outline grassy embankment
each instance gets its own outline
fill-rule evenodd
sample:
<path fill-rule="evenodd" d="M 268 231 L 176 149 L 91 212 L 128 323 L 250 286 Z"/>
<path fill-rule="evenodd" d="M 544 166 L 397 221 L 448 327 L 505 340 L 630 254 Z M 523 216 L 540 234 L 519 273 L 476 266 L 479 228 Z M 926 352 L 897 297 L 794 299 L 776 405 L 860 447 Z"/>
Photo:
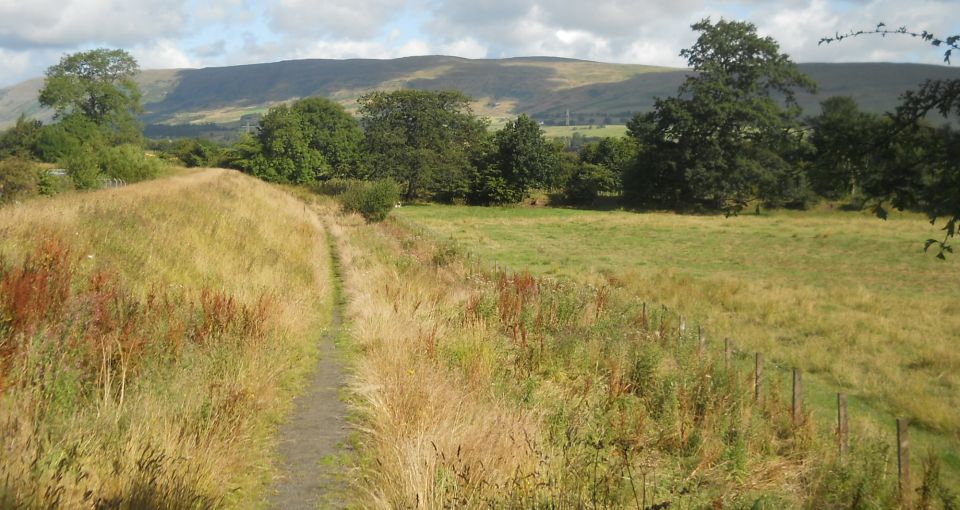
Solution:
<path fill-rule="evenodd" d="M 321 223 L 302 203 L 280 190 L 234 172 L 207 169 L 111 190 L 61 196 L 0 208 L 0 462 L 0 507 L 129 508 L 186 508 L 255 505 L 271 473 L 271 433 L 316 354 L 314 343 L 326 320 L 330 306 L 328 253 Z"/>
<path fill-rule="evenodd" d="M 749 352 L 760 351 L 784 366 L 798 366 L 808 374 L 808 400 L 812 400 L 821 423 L 829 424 L 835 415 L 835 390 L 850 393 L 853 419 L 871 418 L 884 433 L 892 436 L 892 415 L 910 417 L 916 430 L 916 444 L 934 446 L 948 463 L 955 483 L 960 483 L 960 358 L 955 346 L 960 325 L 960 278 L 955 257 L 943 263 L 922 252 L 925 237 L 940 237 L 941 232 L 916 215 L 897 215 L 884 223 L 867 214 L 826 211 L 786 212 L 732 218 L 547 209 L 510 209 L 428 206 L 403 208 L 401 218 L 413 221 L 483 257 L 486 263 L 579 280 L 624 289 L 636 299 L 682 311 L 693 324 L 702 322 L 717 349 L 721 337 L 732 337 L 737 347 Z"/>
<path fill-rule="evenodd" d="M 857 504 L 894 507 L 896 495 L 890 445 L 882 431 L 855 419 L 849 458 L 838 460 L 832 436 L 819 430 L 816 411 L 807 410 L 796 424 L 792 421 L 786 389 L 771 383 L 763 402 L 754 402 L 749 368 L 737 362 L 728 370 L 716 348 L 698 349 L 693 327 L 678 342 L 675 313 L 652 306 L 645 314 L 633 286 L 593 277 L 590 283 L 479 270 L 456 246 L 393 222 L 374 227 L 349 217 L 332 229 L 343 259 L 348 316 L 359 353 L 353 385 L 362 426 L 361 505 L 380 508 L 457 506 L 646 507 L 652 505 L 736 507 L 847 507 Z M 417 207 L 406 208 L 401 216 L 438 224 L 453 219 L 452 228 L 484 224 L 484 215 L 567 214 L 563 211 L 524 212 Z M 520 238 L 508 240 L 511 254 L 537 246 Z M 508 218 L 497 223 L 519 231 L 525 223 Z M 916 487 L 923 472 L 917 455 Z M 485 253 L 493 260 L 498 246 Z"/>

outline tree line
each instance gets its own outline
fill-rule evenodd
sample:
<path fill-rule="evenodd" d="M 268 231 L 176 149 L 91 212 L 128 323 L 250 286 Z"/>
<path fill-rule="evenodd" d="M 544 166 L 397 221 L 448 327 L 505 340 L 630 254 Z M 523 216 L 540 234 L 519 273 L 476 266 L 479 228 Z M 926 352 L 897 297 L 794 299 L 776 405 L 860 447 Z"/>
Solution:
<path fill-rule="evenodd" d="M 692 71 L 673 96 L 657 99 L 651 112 L 637 114 L 628 122 L 628 135 L 583 145 L 574 153 L 546 137 L 538 122 L 522 114 L 496 131 L 470 110 L 470 98 L 457 91 L 379 90 L 360 97 L 355 114 L 326 98 L 312 97 L 269 109 L 255 131 L 227 148 L 203 140 L 181 140 L 156 147 L 192 166 L 229 166 L 277 183 L 310 184 L 334 179 L 391 180 L 399 185 L 404 199 L 479 204 L 519 203 L 534 190 L 545 190 L 566 203 L 588 206 L 604 196 L 628 207 L 712 211 L 736 214 L 747 208 L 776 207 L 803 208 L 820 199 L 847 200 L 857 206 L 871 204 L 882 217 L 889 207 L 924 211 L 932 221 L 946 217 L 945 239 L 927 241 L 946 253 L 960 213 L 960 179 L 957 132 L 948 125 L 937 127 L 923 121 L 928 110 L 955 113 L 957 82 L 932 82 L 905 96 L 897 112 L 884 116 L 862 112 L 851 97 L 834 97 L 823 100 L 819 115 L 803 118 L 794 96 L 798 90 L 814 91 L 817 85 L 800 71 L 772 37 L 760 37 L 752 23 L 705 19 L 691 26 L 698 35 L 695 44 L 681 52 Z M 136 121 L 140 96 L 132 77 L 137 70 L 135 61 L 121 50 L 97 50 L 67 57 L 49 69 L 40 102 L 55 109 L 59 122 L 45 127 L 24 117 L 0 137 L 0 156 L 23 155 L 49 161 L 63 161 L 80 183 L 104 172 L 110 159 L 101 155 L 113 152 L 116 160 L 129 159 L 142 139 Z"/>

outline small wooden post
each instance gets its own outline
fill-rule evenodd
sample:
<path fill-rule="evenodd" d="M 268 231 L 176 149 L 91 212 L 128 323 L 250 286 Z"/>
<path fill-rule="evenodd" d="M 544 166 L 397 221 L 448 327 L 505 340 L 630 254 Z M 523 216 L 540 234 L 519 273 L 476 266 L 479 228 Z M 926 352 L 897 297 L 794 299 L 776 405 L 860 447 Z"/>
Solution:
<path fill-rule="evenodd" d="M 731 363 L 732 351 L 732 341 L 728 338 L 724 338 L 724 356 L 725 367 L 728 371 Z"/>
<path fill-rule="evenodd" d="M 755 402 L 761 403 L 763 399 L 762 390 L 763 360 L 763 353 L 757 352 L 755 356 Z"/>
<path fill-rule="evenodd" d="M 686 324 L 685 317 L 681 315 L 679 319 L 679 325 L 678 329 L 679 335 L 681 338 L 684 336 L 686 328 Z"/>
<path fill-rule="evenodd" d="M 497 261 L 495 261 L 495 274 L 499 274 L 500 270 L 499 266 L 499 262 Z"/>
<path fill-rule="evenodd" d="M 838 445 L 838 451 L 841 462 L 846 453 L 848 444 L 848 432 L 847 409 L 847 395 L 843 393 L 837 393 L 838 413 L 838 423 L 837 427 Z"/>
<path fill-rule="evenodd" d="M 698 325 L 698 341 L 699 341 L 698 345 L 699 353 L 701 353 L 705 350 L 706 338 L 703 329 L 702 325 Z"/>
<path fill-rule="evenodd" d="M 897 429 L 898 478 L 900 499 L 902 503 L 909 503 L 911 494 L 909 470 L 909 451 L 908 428 L 908 419 L 896 419 Z"/>
<path fill-rule="evenodd" d="M 798 426 L 802 420 L 802 400 L 801 377 L 801 371 L 795 367 L 793 370 L 793 381 L 792 404 L 792 413 L 794 426 Z"/>
<path fill-rule="evenodd" d="M 642 307 L 642 316 L 641 314 L 643 328 L 646 330 L 648 327 L 647 306 L 647 302 L 643 302 Z"/>

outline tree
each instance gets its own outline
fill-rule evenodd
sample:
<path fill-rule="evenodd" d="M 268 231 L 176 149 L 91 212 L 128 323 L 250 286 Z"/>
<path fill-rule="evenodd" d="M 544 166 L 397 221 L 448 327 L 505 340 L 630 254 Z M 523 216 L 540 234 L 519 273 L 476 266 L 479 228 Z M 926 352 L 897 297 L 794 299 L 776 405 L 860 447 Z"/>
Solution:
<path fill-rule="evenodd" d="M 42 123 L 38 120 L 28 119 L 25 115 L 21 114 L 15 125 L 4 132 L 0 136 L 0 159 L 9 157 L 26 158 L 26 159 L 39 157 L 39 150 L 38 146 L 42 130 Z"/>
<path fill-rule="evenodd" d="M 944 116 L 960 115 L 960 79 L 928 80 L 916 90 L 906 92 L 901 98 L 901 103 L 891 115 L 891 127 L 870 150 L 881 148 L 886 150 L 886 161 L 867 189 L 869 197 L 877 200 L 875 211 L 879 217 L 886 218 L 887 212 L 883 204 L 888 202 L 898 209 L 911 208 L 923 211 L 934 225 L 939 218 L 945 218 L 943 239 L 927 239 L 925 248 L 936 246 L 940 260 L 953 250 L 949 241 L 956 236 L 960 222 L 960 154 L 956 148 L 958 136 L 948 128 L 935 130 L 921 124 L 926 115 L 934 111 Z M 820 39 L 820 44 L 842 41 L 847 38 L 874 35 L 902 35 L 917 38 L 939 48 L 944 48 L 944 62 L 949 64 L 953 50 L 960 50 L 960 34 L 941 38 L 928 31 L 915 32 L 901 26 L 897 29 L 887 29 L 885 23 L 879 23 L 874 30 L 859 30 Z"/>
<path fill-rule="evenodd" d="M 640 146 L 647 149 L 641 157 L 639 175 L 654 179 L 648 186 L 661 189 L 655 197 L 670 200 L 676 205 L 694 203 L 735 212 L 741 209 L 748 201 L 759 197 L 759 182 L 776 177 L 768 173 L 787 166 L 775 161 L 781 148 L 797 140 L 796 120 L 800 110 L 795 100 L 794 89 L 814 90 L 814 83 L 799 71 L 786 54 L 780 53 L 778 45 L 771 37 L 759 37 L 752 23 L 721 20 L 715 24 L 706 18 L 691 27 L 700 34 L 694 46 L 680 52 L 696 73 L 689 76 L 680 87 L 676 97 L 656 100 L 653 113 L 638 116 L 631 123 L 631 131 Z"/>
<path fill-rule="evenodd" d="M 556 170 L 559 163 L 558 150 L 553 144 L 547 141 L 542 130 L 537 122 L 522 113 L 515 121 L 510 121 L 494 135 L 489 164 L 503 180 L 504 192 L 499 199 L 508 202 L 517 202 L 523 199 L 532 188 L 544 186 L 552 172 Z"/>
<path fill-rule="evenodd" d="M 486 135 L 486 124 L 472 113 L 469 105 L 470 99 L 461 93 L 454 91 L 433 91 L 400 90 L 392 92 L 375 91 L 359 98 L 361 122 L 364 133 L 364 146 L 369 159 L 370 171 L 373 177 L 391 177 L 403 186 L 405 198 L 409 200 L 427 193 L 441 200 L 450 200 L 466 195 L 469 188 L 472 156 L 481 146 Z"/>
<path fill-rule="evenodd" d="M 135 59 L 123 50 L 102 48 L 64 56 L 59 63 L 47 69 L 45 82 L 39 96 L 40 103 L 55 110 L 56 118 L 61 119 L 74 115 L 82 116 L 101 128 L 110 131 L 121 141 L 139 141 L 140 131 L 135 115 L 141 112 L 141 94 L 134 78 L 139 72 L 139 67 Z"/>
<path fill-rule="evenodd" d="M 356 177 L 360 163 L 360 147 L 362 136 L 357 120 L 340 105 L 323 97 L 312 97 L 297 101 L 290 105 L 281 105 L 270 109 L 260 122 L 257 138 L 261 150 L 251 166 L 252 173 L 266 180 L 302 184 L 335 177 Z"/>
<path fill-rule="evenodd" d="M 808 121 L 812 130 L 811 141 L 816 151 L 815 159 L 809 173 L 812 187 L 820 195 L 830 198 L 839 198 L 845 195 L 855 198 L 874 157 L 873 151 L 864 150 L 876 140 L 882 126 L 879 116 L 861 111 L 852 97 L 838 96 L 829 98 L 821 102 L 821 113 Z"/>

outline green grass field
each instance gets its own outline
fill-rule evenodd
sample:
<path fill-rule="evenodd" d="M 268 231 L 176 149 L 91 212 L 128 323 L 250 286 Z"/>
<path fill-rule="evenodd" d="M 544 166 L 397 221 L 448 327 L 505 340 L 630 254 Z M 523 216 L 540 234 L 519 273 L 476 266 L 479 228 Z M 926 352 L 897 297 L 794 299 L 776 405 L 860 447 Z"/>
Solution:
<path fill-rule="evenodd" d="M 481 256 L 486 264 L 628 288 L 640 300 L 670 307 L 705 325 L 709 338 L 730 337 L 744 352 L 760 351 L 777 364 L 801 367 L 807 375 L 808 400 L 814 405 L 818 421 L 828 426 L 835 410 L 831 407 L 836 390 L 851 394 L 853 419 L 868 419 L 876 428 L 893 430 L 893 416 L 910 417 L 919 443 L 932 446 L 945 456 L 952 472 L 960 471 L 960 356 L 956 350 L 957 332 L 960 328 L 960 278 L 956 256 L 943 262 L 923 252 L 923 240 L 942 234 L 918 215 L 896 214 L 884 223 L 868 214 L 832 211 L 786 212 L 734 217 L 525 208 L 482 208 L 432 205 L 404 207 L 398 215 Z"/>
<path fill-rule="evenodd" d="M 575 133 L 579 133 L 585 137 L 617 137 L 625 135 L 627 130 L 625 125 L 607 125 L 602 127 L 598 126 L 548 126 L 542 127 L 546 137 L 558 137 L 567 138 L 572 137 Z"/>

